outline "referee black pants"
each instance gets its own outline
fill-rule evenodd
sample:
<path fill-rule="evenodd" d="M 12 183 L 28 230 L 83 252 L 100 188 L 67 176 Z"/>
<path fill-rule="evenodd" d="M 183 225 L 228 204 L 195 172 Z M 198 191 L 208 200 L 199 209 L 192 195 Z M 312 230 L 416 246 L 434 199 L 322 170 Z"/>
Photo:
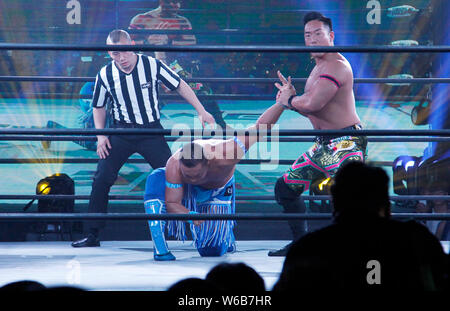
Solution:
<path fill-rule="evenodd" d="M 109 151 L 109 155 L 104 159 L 100 159 L 98 163 L 97 170 L 94 177 L 88 209 L 89 213 L 107 213 L 108 197 L 111 186 L 115 183 L 118 173 L 121 168 L 132 154 L 137 153 L 143 156 L 146 161 L 150 164 L 153 169 L 164 167 L 171 154 L 170 149 L 164 137 L 155 135 L 113 135 L 108 138 L 112 147 Z M 97 231 L 105 226 L 105 221 L 91 221 L 88 226 L 91 231 Z M 155 122 L 145 128 L 157 128 L 162 129 L 160 122 Z M 134 127 L 132 126 L 123 126 L 117 125 L 114 127 Z"/>

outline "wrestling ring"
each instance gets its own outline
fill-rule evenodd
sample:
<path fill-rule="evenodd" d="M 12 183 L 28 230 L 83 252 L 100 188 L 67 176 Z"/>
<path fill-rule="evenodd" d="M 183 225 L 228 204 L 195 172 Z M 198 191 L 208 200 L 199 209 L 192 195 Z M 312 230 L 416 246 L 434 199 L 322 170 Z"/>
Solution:
<path fill-rule="evenodd" d="M 220 257 L 201 258 L 191 242 L 168 241 L 170 247 L 177 257 L 175 262 L 154 262 L 152 256 L 152 242 L 149 235 L 149 241 L 102 241 L 101 248 L 76 249 L 71 247 L 68 241 L 0 242 L 0 251 L 3 255 L 0 270 L 0 286 L 16 280 L 31 279 L 50 285 L 68 284 L 91 290 L 164 290 L 176 281 L 189 277 L 203 277 L 212 267 L 221 262 L 244 262 L 254 268 L 264 278 L 268 291 L 277 280 L 285 257 L 267 257 L 267 251 L 280 248 L 289 241 L 283 240 L 241 241 L 237 236 L 237 252 Z M 284 221 L 295 218 L 311 221 L 332 219 L 332 213 L 322 213 L 289 214 L 273 212 L 268 213 L 258 212 L 256 207 L 255 212 L 245 213 L 208 215 L 190 214 L 174 214 L 152 215 L 141 213 L 110 213 L 104 214 L 80 213 L 0 213 L 0 221 L 13 223 L 19 221 L 84 221 L 104 219 L 109 221 L 152 220 L 205 220 L 226 219 L 240 221 Z M 174 141 L 186 134 L 186 129 L 167 129 L 163 130 L 145 129 L 65 129 L 1 128 L 0 141 L 67 141 L 96 140 L 95 135 L 142 135 L 167 135 L 167 141 Z M 369 142 L 450 142 L 450 130 L 325 130 L 289 130 L 281 129 L 267 136 L 282 143 L 311 142 L 315 135 L 367 135 Z M 280 53 L 340 52 L 373 53 L 450 53 L 450 46 L 438 46 L 396 47 L 391 46 L 341 47 L 307 47 L 217 46 L 204 46 L 186 47 L 160 46 L 157 51 L 178 52 L 257 52 Z M 111 48 L 104 45 L 76 45 L 0 44 L 0 50 L 106 51 Z M 54 158 L 0 158 L 0 165 L 11 164 L 34 164 L 68 163 L 77 164 L 97 163 L 97 159 L 87 158 Z M 17 76 L 0 76 L 0 81 L 93 82 L 93 77 Z M 0 193 L 0 200 L 32 200 L 47 199 L 70 200 L 89 200 L 89 195 L 31 195 Z M 278 79 L 244 78 L 199 78 L 187 79 L 187 82 L 250 83 L 273 83 Z M 450 220 L 450 213 L 392 213 L 392 219 Z M 199 99 L 263 100 L 274 99 L 264 95 L 215 94 L 211 95 L 199 95 Z M 450 196 L 436 195 L 391 195 L 391 201 L 450 200 Z M 257 205 L 261 201 L 274 201 L 273 195 L 240 195 L 237 189 L 236 202 L 250 201 Z M 356 78 L 354 83 L 404 83 L 405 79 Z M 450 78 L 413 78 L 406 82 L 428 84 L 450 82 Z M 142 195 L 109 195 L 110 201 L 142 201 Z M 116 46 L 115 50 L 132 51 L 156 51 L 152 46 Z M 210 137 L 215 135 L 214 131 L 191 130 L 188 137 Z M 305 200 L 326 201 L 331 200 L 329 195 L 301 195 Z M 269 162 L 265 159 L 244 159 L 238 165 L 254 165 Z M 291 165 L 295 160 L 279 160 L 278 165 Z M 147 163 L 142 159 L 129 159 L 127 163 Z M 176 96 L 162 94 L 161 98 L 172 99 Z M 306 79 L 293 79 L 294 83 L 303 83 Z M 448 254 L 448 242 L 441 242 Z M 390 165 L 390 161 L 373 164 Z M 233 134 L 246 131 L 237 129 Z"/>

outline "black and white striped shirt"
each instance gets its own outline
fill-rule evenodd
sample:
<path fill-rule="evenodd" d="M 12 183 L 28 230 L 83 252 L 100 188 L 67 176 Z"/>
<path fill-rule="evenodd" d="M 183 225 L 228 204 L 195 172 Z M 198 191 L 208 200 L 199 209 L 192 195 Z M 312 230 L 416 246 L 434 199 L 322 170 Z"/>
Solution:
<path fill-rule="evenodd" d="M 180 77 L 166 65 L 160 61 L 152 57 L 141 54 L 137 54 L 137 63 L 131 73 L 127 74 L 117 68 L 113 61 L 101 69 L 97 75 L 94 90 L 92 105 L 95 108 L 99 108 L 104 107 L 108 99 L 112 99 L 112 114 L 116 123 L 125 123 L 145 125 L 160 119 L 160 115 L 158 101 L 158 82 L 162 82 L 169 90 L 175 90 L 178 86 L 180 82 Z"/>

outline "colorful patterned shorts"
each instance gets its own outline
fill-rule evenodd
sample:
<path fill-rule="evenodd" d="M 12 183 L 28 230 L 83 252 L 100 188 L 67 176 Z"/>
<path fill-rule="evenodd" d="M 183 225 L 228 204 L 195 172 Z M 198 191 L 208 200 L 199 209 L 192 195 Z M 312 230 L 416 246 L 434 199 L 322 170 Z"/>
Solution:
<path fill-rule="evenodd" d="M 293 190 L 299 194 L 309 189 L 312 183 L 329 177 L 333 177 L 341 166 L 350 161 L 364 161 L 366 156 L 367 137 L 363 136 L 344 136 L 327 140 L 317 138 L 313 146 L 298 158 L 287 172 L 283 176 L 285 183 Z"/>

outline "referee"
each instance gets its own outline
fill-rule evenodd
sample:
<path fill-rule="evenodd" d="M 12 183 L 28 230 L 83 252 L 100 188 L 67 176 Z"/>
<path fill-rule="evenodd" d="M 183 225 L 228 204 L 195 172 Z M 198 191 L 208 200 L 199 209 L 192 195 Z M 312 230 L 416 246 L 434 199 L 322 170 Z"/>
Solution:
<path fill-rule="evenodd" d="M 105 106 L 108 100 L 112 101 L 113 128 L 147 128 L 162 129 L 158 101 L 158 86 L 159 82 L 172 91 L 176 91 L 190 104 L 195 108 L 202 123 L 214 124 L 214 118 L 204 108 L 188 84 L 162 62 L 152 57 L 128 51 L 108 51 L 113 61 L 101 69 L 96 77 L 92 103 L 95 129 L 104 129 L 106 118 Z M 137 152 L 155 169 L 165 166 L 171 154 L 170 148 L 163 136 L 147 135 L 113 135 L 109 136 L 97 135 L 97 153 L 100 158 L 94 178 L 88 209 L 88 213 L 106 213 L 110 188 L 116 180 L 120 169 L 131 155 Z M 72 247 L 87 247 L 100 246 L 98 235 L 100 229 L 106 225 L 104 221 L 91 222 L 87 237 L 72 243 Z M 108 36 L 106 43 L 110 45 L 129 45 L 133 43 L 128 33 L 123 30 L 113 30 Z"/>

